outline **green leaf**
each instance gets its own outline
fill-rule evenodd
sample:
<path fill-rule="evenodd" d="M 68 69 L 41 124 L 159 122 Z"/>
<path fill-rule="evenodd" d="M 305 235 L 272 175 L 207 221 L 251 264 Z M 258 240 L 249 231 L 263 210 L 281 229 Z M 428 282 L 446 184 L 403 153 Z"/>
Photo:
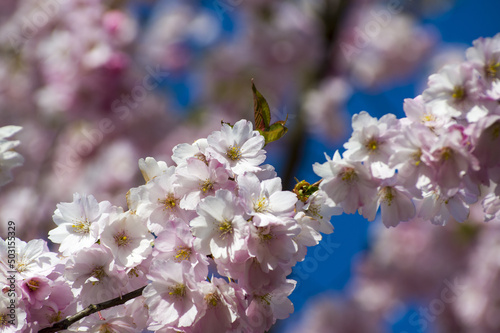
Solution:
<path fill-rule="evenodd" d="M 262 95 L 256 88 L 252 78 L 252 88 L 254 100 L 254 108 L 255 128 L 260 131 L 265 131 L 269 129 L 271 118 L 270 109 L 268 104 L 266 100 Z"/>
<path fill-rule="evenodd" d="M 258 131 L 264 136 L 266 145 L 271 142 L 275 141 L 279 139 L 287 133 L 288 129 L 284 126 L 285 122 L 286 121 L 277 121 L 269 127 L 269 129 L 264 131 L 260 130 Z"/>

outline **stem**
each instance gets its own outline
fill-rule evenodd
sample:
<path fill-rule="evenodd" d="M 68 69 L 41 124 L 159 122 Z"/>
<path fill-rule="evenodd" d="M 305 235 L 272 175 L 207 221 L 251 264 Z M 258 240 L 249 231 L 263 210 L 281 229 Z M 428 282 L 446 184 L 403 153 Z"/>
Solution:
<path fill-rule="evenodd" d="M 57 332 L 61 330 L 65 330 L 74 323 L 96 312 L 126 303 L 127 301 L 142 295 L 142 291 L 147 286 L 145 286 L 119 297 L 97 304 L 92 304 L 87 307 L 74 315 L 70 316 L 63 320 L 54 324 L 50 327 L 45 328 L 40 330 L 39 333 L 48 333 Z"/>

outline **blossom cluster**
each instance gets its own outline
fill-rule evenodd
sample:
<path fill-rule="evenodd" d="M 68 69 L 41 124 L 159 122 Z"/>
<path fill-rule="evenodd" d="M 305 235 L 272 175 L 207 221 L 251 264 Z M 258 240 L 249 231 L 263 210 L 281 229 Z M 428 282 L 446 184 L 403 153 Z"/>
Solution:
<path fill-rule="evenodd" d="M 296 262 L 304 259 L 307 247 L 317 245 L 322 234 L 334 231 L 329 219 L 340 209 L 328 206 L 326 196 L 320 191 L 299 199 L 295 193 L 282 190 L 281 181 L 271 165 L 265 165 L 264 137 L 245 119 L 231 125 L 223 123 L 222 129 L 190 144 L 181 144 L 174 147 L 172 158 L 175 164 L 170 166 L 151 157 L 138 161 L 146 183 L 127 192 L 128 211 L 107 201 L 99 202 L 91 195 L 75 194 L 72 202 L 59 203 L 52 218 L 58 226 L 49 232 L 49 240 L 59 244 L 59 256 L 49 251 L 44 241 L 36 239 L 26 244 L 16 238 L 17 261 L 15 268 L 8 265 L 8 241 L 1 241 L 0 265 L 3 271 L 17 271 L 15 287 L 22 291 L 17 300 L 19 316 L 15 326 L 4 323 L 2 332 L 33 331 L 46 327 L 90 305 L 116 298 L 144 286 L 143 295 L 125 304 L 85 318 L 80 324 L 71 326 L 69 330 L 136 332 L 146 329 L 163 332 L 265 332 L 278 319 L 286 318 L 294 309 L 287 297 L 294 289 L 296 282 L 287 278 Z"/>
<path fill-rule="evenodd" d="M 336 205 L 349 214 L 357 211 L 369 220 L 373 220 L 380 206 L 383 223 L 388 227 L 418 217 L 443 226 L 451 217 L 460 222 L 468 220 L 471 204 L 481 201 L 486 221 L 494 218 L 498 211 L 500 188 L 500 157 L 497 151 L 500 144 L 500 33 L 492 38 L 480 38 L 466 51 L 467 60 L 457 64 L 444 66 L 439 72 L 430 76 L 427 87 L 422 94 L 413 99 L 406 99 L 404 105 L 406 118 L 398 119 L 391 113 L 377 119 L 364 112 L 354 115 L 352 120 L 353 132 L 351 138 L 344 145 L 345 151 L 341 154 L 337 151 L 331 160 L 327 155 L 327 163 L 314 165 L 314 171 L 324 179 L 320 187 Z"/>

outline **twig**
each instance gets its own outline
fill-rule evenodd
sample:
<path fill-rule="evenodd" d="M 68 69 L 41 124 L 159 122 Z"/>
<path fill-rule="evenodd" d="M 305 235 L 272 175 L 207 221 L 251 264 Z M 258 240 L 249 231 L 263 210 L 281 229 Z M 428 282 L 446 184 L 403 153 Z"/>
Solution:
<path fill-rule="evenodd" d="M 74 315 L 70 316 L 63 320 L 54 324 L 50 327 L 39 330 L 39 333 L 51 333 L 56 332 L 67 329 L 70 326 L 81 319 L 90 315 L 96 312 L 126 303 L 127 301 L 137 297 L 141 295 L 143 290 L 147 286 L 145 286 L 119 297 L 97 304 L 92 304 L 87 307 Z"/>

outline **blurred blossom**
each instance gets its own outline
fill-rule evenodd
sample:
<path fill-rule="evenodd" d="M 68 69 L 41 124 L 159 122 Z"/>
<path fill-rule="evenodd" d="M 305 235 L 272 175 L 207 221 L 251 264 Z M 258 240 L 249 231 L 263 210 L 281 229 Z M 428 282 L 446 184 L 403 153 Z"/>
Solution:
<path fill-rule="evenodd" d="M 398 6 L 365 6 L 350 17 L 348 23 L 348 28 L 342 33 L 339 43 L 339 51 L 344 55 L 333 60 L 339 63 L 340 68 L 345 68 L 356 83 L 363 87 L 376 88 L 395 80 L 404 78 L 413 72 L 430 51 L 436 41 L 436 32 L 431 28 L 418 25 L 414 18 L 406 14 L 402 14 L 405 2 L 400 2 Z"/>
<path fill-rule="evenodd" d="M 314 297 L 310 302 L 306 304 L 306 309 L 302 314 L 302 321 L 288 332 L 293 333 L 306 332 L 325 333 L 347 333 L 364 332 L 379 333 L 383 332 L 381 325 L 377 321 L 377 317 L 363 306 L 363 302 L 349 301 L 338 296 L 328 295 Z"/>
<path fill-rule="evenodd" d="M 307 115 L 308 127 L 312 133 L 319 133 L 330 136 L 334 138 L 345 134 L 345 125 L 348 119 L 340 120 L 346 118 L 345 103 L 349 100 L 352 90 L 349 84 L 342 78 L 330 78 L 320 84 L 319 89 L 308 93 L 305 97 L 304 108 Z"/>

